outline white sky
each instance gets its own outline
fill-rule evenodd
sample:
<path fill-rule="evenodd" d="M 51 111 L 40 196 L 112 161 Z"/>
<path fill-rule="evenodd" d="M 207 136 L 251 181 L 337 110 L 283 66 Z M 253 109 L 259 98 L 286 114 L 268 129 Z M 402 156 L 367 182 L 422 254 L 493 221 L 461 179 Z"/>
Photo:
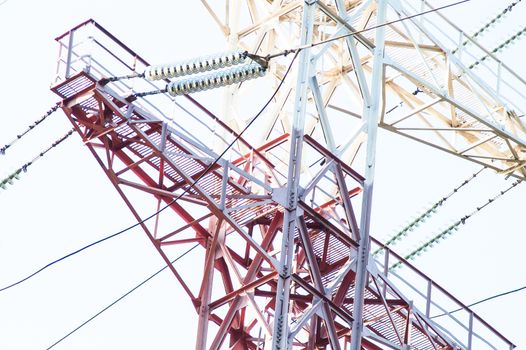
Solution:
<path fill-rule="evenodd" d="M 57 46 L 53 38 L 88 18 L 93 18 L 150 62 L 163 62 L 220 51 L 223 47 L 222 37 L 199 1 L 171 2 L 152 0 L 147 3 L 135 1 L 48 1 L 11 0 L 0 6 L 0 121 L 0 148 L 59 100 L 48 90 L 54 73 Z M 7 190 L 0 190 L 0 288 L 22 277 L 50 261 L 82 246 L 134 223 L 132 216 L 89 152 L 75 135 L 32 167 Z M 161 260 L 141 231 L 136 229 L 56 265 L 27 282 L 0 294 L 0 349 L 44 349 L 162 266 Z M 470 220 L 454 235 L 416 261 L 417 266 L 463 301 L 469 303 L 493 294 L 526 285 L 524 237 L 521 203 L 526 194 L 526 187 L 522 185 Z M 166 271 L 59 345 L 55 349 L 155 349 L 194 348 L 195 312 L 171 274 Z M 382 131 L 379 137 L 373 219 L 373 235 L 385 237 L 428 204 L 439 199 L 479 168 L 464 161 Z M 450 200 L 434 219 L 414 234 L 419 240 L 435 232 L 438 228 L 466 214 L 512 182 L 487 171 L 469 187 Z M 526 344 L 523 316 L 526 312 L 526 291 L 478 305 L 474 310 L 520 347 Z M 71 127 L 60 111 L 0 158 L 0 174 L 2 178 L 27 161 Z M 484 0 L 475 0 L 447 13 L 470 33 L 508 3 Z M 509 19 L 496 28 L 496 36 L 487 38 L 488 49 L 515 30 L 526 13 L 526 4 L 519 4 Z M 503 54 L 503 59 L 524 76 L 523 55 L 526 45 L 522 42 Z M 191 257 L 180 262 L 191 267 Z"/>

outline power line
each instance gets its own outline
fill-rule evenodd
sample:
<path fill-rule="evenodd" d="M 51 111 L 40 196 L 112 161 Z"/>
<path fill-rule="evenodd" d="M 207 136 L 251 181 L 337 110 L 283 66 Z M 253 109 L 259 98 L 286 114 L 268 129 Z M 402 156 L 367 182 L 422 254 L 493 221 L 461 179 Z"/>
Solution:
<path fill-rule="evenodd" d="M 19 140 L 32 130 L 51 115 L 52 114 L 59 108 L 59 104 L 57 104 L 54 106 L 45 113 L 42 117 L 35 121 L 30 125 L 28 126 L 26 130 L 19 134 L 10 142 L 5 145 L 1 148 L 0 149 L 0 155 L 5 155 L 7 149 L 11 147 L 13 145 Z M 2 4 L 4 3 L 0 3 L 0 7 Z"/>
<path fill-rule="evenodd" d="M 91 243 L 83 247 L 61 257 L 49 263 L 20 280 L 11 284 L 0 289 L 0 293 L 1 292 L 16 286 L 26 281 L 59 262 L 64 260 L 85 250 L 89 248 L 121 234 L 132 229 L 154 216 L 154 214 L 144 220 L 137 223 L 122 230 L 118 232 Z"/>
<path fill-rule="evenodd" d="M 500 297 L 518 292 L 526 289 L 526 286 L 522 286 L 522 287 L 497 294 L 485 298 L 470 304 L 466 306 L 467 308 L 495 299 Z M 466 308 L 459 308 L 454 310 L 441 314 L 430 317 L 431 319 L 436 318 L 437 318 L 455 313 L 464 309 Z"/>
<path fill-rule="evenodd" d="M 320 41 L 290 49 L 275 54 L 264 56 L 266 57 L 258 56 L 261 58 L 267 60 L 293 53 L 306 49 L 321 45 L 348 37 L 353 36 L 386 26 L 418 17 L 432 13 L 452 7 L 471 1 L 472 0 L 463 0 L 460 1 L 418 13 L 401 18 L 376 25 L 360 30 L 337 36 Z"/>
<path fill-rule="evenodd" d="M 166 265 L 158 270 L 131 289 L 102 309 L 89 318 L 71 331 L 50 346 L 46 350 L 52 349 L 54 347 L 79 330 L 90 322 L 115 305 L 126 297 L 145 284 L 151 280 L 167 268 L 170 265 Z M 190 248 L 169 263 L 173 264 L 172 265 L 189 253 L 196 248 L 200 244 L 196 244 Z"/>
<path fill-rule="evenodd" d="M 5 178 L 0 183 L 0 188 L 5 189 L 8 184 L 12 184 L 14 180 L 19 180 L 19 175 L 23 172 L 27 172 L 28 167 L 33 164 L 51 150 L 60 144 L 72 135 L 75 129 L 71 129 L 63 136 L 54 142 L 47 148 L 41 152 L 31 160 L 23 165 Z"/>
<path fill-rule="evenodd" d="M 238 140 L 263 112 L 274 98 L 281 88 L 293 65 L 298 53 L 296 53 L 290 63 L 288 68 L 282 78 L 276 89 L 268 100 L 260 110 L 249 122 L 219 156 L 181 193 L 170 202 L 156 212 L 132 225 L 125 228 L 117 232 L 87 245 L 49 263 L 25 277 L 11 284 L 0 289 L 0 292 L 16 286 L 26 281 L 59 262 L 79 253 L 89 248 L 105 241 L 109 239 L 120 235 L 144 223 L 162 212 L 173 204 L 194 187 L 215 165 Z"/>

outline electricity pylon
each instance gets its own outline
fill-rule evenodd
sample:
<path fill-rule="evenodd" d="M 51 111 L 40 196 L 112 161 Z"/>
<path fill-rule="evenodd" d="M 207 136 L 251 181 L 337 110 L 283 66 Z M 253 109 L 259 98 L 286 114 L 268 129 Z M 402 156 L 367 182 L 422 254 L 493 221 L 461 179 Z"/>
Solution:
<path fill-rule="evenodd" d="M 202 0 L 234 49 L 243 49 L 265 61 L 266 78 L 226 87 L 224 116 L 216 116 L 189 95 L 173 98 L 166 95 L 133 94 L 137 91 L 164 90 L 166 82 L 142 79 L 149 64 L 94 21 L 86 22 L 58 38 L 61 49 L 54 91 L 63 98 L 63 109 L 194 305 L 198 315 L 196 349 L 399 349 L 514 348 L 513 344 L 440 286 L 369 235 L 378 126 L 516 177 L 524 178 L 525 129 L 517 114 L 524 100 L 513 80 L 522 81 L 500 61 L 494 75 L 476 73 L 467 64 L 485 49 L 475 42 L 466 46 L 456 27 L 426 2 L 417 1 L 418 9 L 412 8 L 410 1 L 236 1 L 216 9 Z M 239 134 L 251 119 L 241 112 L 248 93 L 280 87 L 275 96 L 251 129 Z M 171 257 L 197 242 L 203 249 L 193 255 L 199 267 L 188 272 L 170 264 Z M 433 314 L 447 312 L 445 304 L 460 307 L 462 313 L 434 319 Z M 299 54 L 288 77 L 290 57 L 284 54 L 290 49 Z M 142 223 L 151 211 L 165 206 L 169 209 Z M 176 84 L 178 93 L 203 84 Z M 107 76 L 133 76 L 133 84 Z M 372 245 L 380 253 L 374 259 L 370 254 Z M 485 61 L 490 69 L 495 56 Z M 425 16 L 409 17 L 424 10 Z"/>

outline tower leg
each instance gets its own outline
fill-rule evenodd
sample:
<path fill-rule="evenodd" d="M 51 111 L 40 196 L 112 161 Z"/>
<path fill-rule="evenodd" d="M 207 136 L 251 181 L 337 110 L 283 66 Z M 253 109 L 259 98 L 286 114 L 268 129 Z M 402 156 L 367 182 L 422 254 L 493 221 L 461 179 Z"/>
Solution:
<path fill-rule="evenodd" d="M 352 328 L 351 339 L 351 350 L 360 350 L 363 330 L 363 315 L 365 288 L 366 288 L 368 276 L 367 269 L 370 252 L 370 239 L 369 235 L 375 167 L 376 146 L 376 142 L 381 101 L 384 71 L 383 63 L 385 27 L 378 27 L 376 33 L 373 69 L 371 87 L 371 103 L 367 106 L 364 116 L 367 127 L 367 143 L 366 164 L 360 225 L 360 238 L 358 250 L 355 284 L 355 292 L 353 310 L 353 316 L 354 320 Z M 386 0 L 377 0 L 377 24 L 385 23 L 386 11 Z"/>
<path fill-rule="evenodd" d="M 290 293 L 294 240 L 294 235 L 298 213 L 297 207 L 300 171 L 306 109 L 308 80 L 310 67 L 310 49 L 305 49 L 300 52 L 298 73 L 291 138 L 291 143 L 287 184 L 283 229 L 283 234 L 279 265 L 279 274 L 276 291 L 276 302 L 272 346 L 273 350 L 284 350 L 290 348 L 288 315 L 289 309 Z M 304 4 L 301 38 L 301 46 L 312 43 L 314 14 L 316 7 L 316 0 L 306 0 Z"/>

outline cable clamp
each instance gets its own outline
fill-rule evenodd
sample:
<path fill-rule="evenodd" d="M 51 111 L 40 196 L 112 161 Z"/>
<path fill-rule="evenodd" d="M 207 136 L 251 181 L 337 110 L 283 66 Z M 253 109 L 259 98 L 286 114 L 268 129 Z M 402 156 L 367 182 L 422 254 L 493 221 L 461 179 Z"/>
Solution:
<path fill-rule="evenodd" d="M 254 54 L 247 53 L 246 56 L 252 60 L 257 63 L 266 70 L 268 67 L 269 60 L 269 56 L 267 56 L 265 57 Z"/>

